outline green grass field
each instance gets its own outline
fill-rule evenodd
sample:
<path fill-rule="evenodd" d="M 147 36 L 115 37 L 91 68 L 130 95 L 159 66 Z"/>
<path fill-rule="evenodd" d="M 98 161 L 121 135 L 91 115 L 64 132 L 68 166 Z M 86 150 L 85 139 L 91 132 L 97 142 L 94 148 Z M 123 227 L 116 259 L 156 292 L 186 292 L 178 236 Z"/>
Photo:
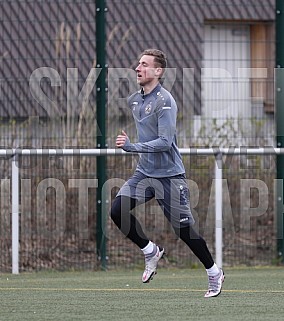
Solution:
<path fill-rule="evenodd" d="M 83 321 L 92 320 L 109 320 L 113 321 L 124 320 L 134 321 L 143 320 L 170 320 L 221 321 L 246 320 L 250 321 L 275 320 L 284 320 L 284 268 L 272 267 L 270 268 L 231 268 L 225 269 L 226 278 L 223 290 L 219 297 L 208 299 L 203 298 L 207 285 L 207 277 L 204 270 L 200 269 L 174 270 L 160 269 L 152 282 L 148 284 L 142 284 L 140 280 L 142 271 L 72 272 L 51 272 L 23 273 L 19 275 L 4 274 L 0 275 L 0 321 L 16 320 L 27 321 L 38 320 L 42 321 L 49 320 L 63 321 L 79 320 Z"/>

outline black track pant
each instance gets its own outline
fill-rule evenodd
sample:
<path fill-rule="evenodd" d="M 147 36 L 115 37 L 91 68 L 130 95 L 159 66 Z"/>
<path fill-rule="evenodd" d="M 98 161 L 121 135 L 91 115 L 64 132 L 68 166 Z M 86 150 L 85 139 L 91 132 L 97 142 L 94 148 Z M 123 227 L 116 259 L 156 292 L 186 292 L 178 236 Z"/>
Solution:
<path fill-rule="evenodd" d="M 124 235 L 137 245 L 140 249 L 144 248 L 149 243 L 149 239 L 147 237 L 144 233 L 141 225 L 134 215 L 130 213 L 133 208 L 137 205 L 135 199 L 124 196 L 117 196 L 113 202 L 110 215 L 112 219 Z M 180 228 L 174 228 L 175 234 L 186 243 L 192 251 L 198 258 L 204 266 L 207 269 L 211 268 L 214 263 L 213 259 L 205 241 L 191 226 Z"/>

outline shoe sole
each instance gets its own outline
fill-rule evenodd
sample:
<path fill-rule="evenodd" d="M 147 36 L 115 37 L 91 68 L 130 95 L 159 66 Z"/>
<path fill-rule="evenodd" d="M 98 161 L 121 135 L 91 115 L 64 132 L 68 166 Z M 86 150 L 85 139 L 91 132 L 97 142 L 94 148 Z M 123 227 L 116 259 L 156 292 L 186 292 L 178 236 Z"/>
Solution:
<path fill-rule="evenodd" d="M 141 281 L 145 284 L 148 283 L 152 280 L 153 280 L 154 277 L 157 273 L 157 271 L 158 270 L 154 271 L 146 281 Z M 164 258 L 165 254 L 166 255 L 163 249 L 163 253 L 158 262 L 163 258 Z"/>

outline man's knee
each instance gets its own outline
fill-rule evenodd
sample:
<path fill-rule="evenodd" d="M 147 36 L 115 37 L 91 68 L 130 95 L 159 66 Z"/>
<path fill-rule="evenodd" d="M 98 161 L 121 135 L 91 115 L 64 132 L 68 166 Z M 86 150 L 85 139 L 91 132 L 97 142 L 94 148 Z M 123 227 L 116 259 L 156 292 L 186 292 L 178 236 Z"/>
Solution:
<path fill-rule="evenodd" d="M 115 222 L 116 222 L 121 219 L 121 197 L 119 196 L 115 198 L 112 204 L 112 206 L 110 212 L 111 219 Z"/>
<path fill-rule="evenodd" d="M 110 211 L 110 215 L 113 221 L 116 223 L 121 221 L 122 216 L 128 216 L 131 210 L 135 207 L 136 203 L 136 200 L 128 197 L 126 196 L 122 196 L 118 195 L 114 200 Z"/>

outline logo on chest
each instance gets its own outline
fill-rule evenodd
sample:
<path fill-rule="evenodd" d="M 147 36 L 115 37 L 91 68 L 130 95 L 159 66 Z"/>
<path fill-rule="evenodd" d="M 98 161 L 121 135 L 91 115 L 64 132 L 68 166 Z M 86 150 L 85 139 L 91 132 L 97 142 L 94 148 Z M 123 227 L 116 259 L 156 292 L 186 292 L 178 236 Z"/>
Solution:
<path fill-rule="evenodd" d="M 152 102 L 150 102 L 150 103 L 146 105 L 145 110 L 145 114 L 148 115 L 151 113 L 152 109 Z"/>

